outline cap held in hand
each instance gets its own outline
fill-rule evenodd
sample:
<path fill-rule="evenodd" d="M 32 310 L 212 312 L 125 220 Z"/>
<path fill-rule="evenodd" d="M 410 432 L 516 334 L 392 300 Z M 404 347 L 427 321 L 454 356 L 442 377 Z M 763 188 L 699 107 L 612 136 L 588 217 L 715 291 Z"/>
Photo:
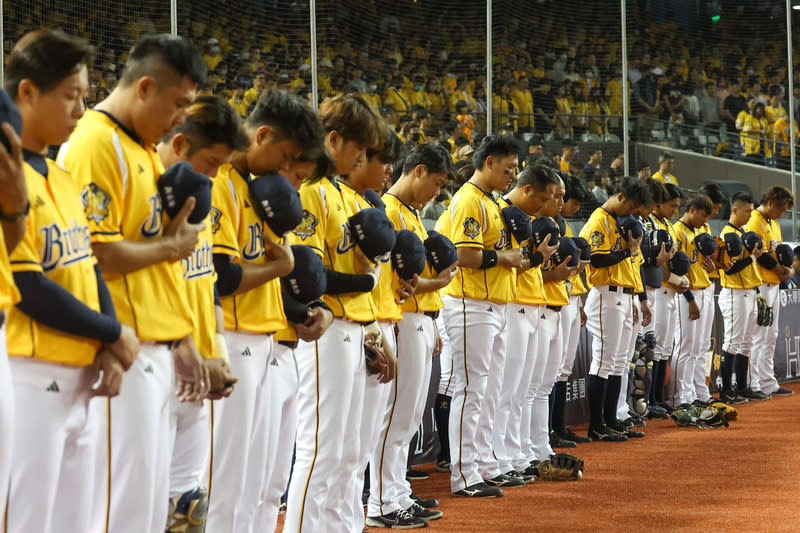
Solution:
<path fill-rule="evenodd" d="M 206 219 L 211 207 L 211 200 L 212 180 L 207 176 L 195 171 L 191 163 L 184 161 L 179 161 L 168 168 L 158 179 L 157 186 L 165 212 L 172 220 L 177 216 L 189 197 L 195 197 L 195 206 L 188 218 L 188 223 L 197 224 Z"/>
<path fill-rule="evenodd" d="M 277 173 L 270 173 L 258 177 L 249 181 L 249 189 L 254 209 L 261 220 L 266 223 L 275 235 L 280 236 L 295 229 L 303 220 L 303 209 L 298 192 L 285 176 Z"/>
<path fill-rule="evenodd" d="M 458 261 L 457 249 L 450 239 L 443 235 L 435 231 L 428 231 L 428 237 L 424 242 L 428 261 L 435 272 L 438 274 Z"/>
<path fill-rule="evenodd" d="M 397 233 L 393 225 L 383 210 L 379 208 L 368 208 L 360 211 L 350 217 L 349 222 L 351 237 L 367 258 L 376 264 L 395 247 Z"/>
<path fill-rule="evenodd" d="M 413 279 L 414 275 L 418 275 L 423 272 L 426 262 L 426 250 L 423 243 L 416 234 L 409 230 L 404 229 L 397 231 L 396 243 L 391 253 L 391 260 L 393 268 L 400 278 L 408 281 Z"/>
<path fill-rule="evenodd" d="M 294 269 L 286 276 L 281 279 L 284 289 L 296 299 L 304 303 L 308 303 L 319 298 L 326 291 L 327 285 L 326 271 L 322 259 L 309 246 L 299 245 L 292 245 L 291 249 L 294 256 Z"/>
<path fill-rule="evenodd" d="M 518 207 L 513 205 L 502 208 L 502 214 L 511 233 L 519 244 L 523 243 L 530 239 L 532 233 L 531 224 L 531 217 Z"/>

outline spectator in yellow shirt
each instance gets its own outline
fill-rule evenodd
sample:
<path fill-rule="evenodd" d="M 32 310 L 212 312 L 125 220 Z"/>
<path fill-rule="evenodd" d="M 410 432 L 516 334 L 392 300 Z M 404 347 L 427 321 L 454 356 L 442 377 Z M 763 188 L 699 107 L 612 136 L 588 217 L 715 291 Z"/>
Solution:
<path fill-rule="evenodd" d="M 773 150 L 775 156 L 777 169 L 790 170 L 791 166 L 790 153 L 791 133 L 789 125 L 789 117 L 785 115 L 775 121 L 772 129 L 775 146 Z M 793 126 L 796 140 L 800 139 L 800 131 L 798 128 L 797 121 L 793 121 Z"/>
<path fill-rule="evenodd" d="M 203 59 L 209 71 L 213 71 L 223 59 L 221 48 L 217 39 L 212 37 L 207 41 L 207 50 L 203 57 Z"/>
<path fill-rule="evenodd" d="M 234 109 L 239 116 L 246 119 L 248 112 L 248 105 L 244 98 L 245 92 L 245 88 L 244 84 L 238 81 L 235 81 L 228 84 L 228 89 L 232 92 L 232 97 L 227 101 Z"/>
<path fill-rule="evenodd" d="M 425 80 L 423 75 L 415 75 L 413 81 L 414 85 L 412 90 L 408 94 L 408 100 L 411 105 L 419 105 L 426 109 L 429 109 L 431 104 L 431 100 L 425 89 Z"/>
<path fill-rule="evenodd" d="M 578 170 L 572 168 L 572 164 L 576 154 L 577 154 L 577 143 L 571 139 L 565 139 L 562 143 L 562 154 L 560 160 L 560 170 L 574 176 Z"/>
<path fill-rule="evenodd" d="M 533 96 L 529 88 L 529 82 L 528 77 L 523 75 L 518 78 L 516 89 L 512 91 L 510 95 L 511 99 L 514 103 L 518 117 L 518 129 L 527 131 L 534 127 L 534 103 Z"/>
<path fill-rule="evenodd" d="M 601 87 L 596 86 L 591 88 L 587 106 L 588 132 L 594 135 L 603 135 L 608 133 L 609 129 L 609 121 L 612 114 L 608 103 Z"/>
<path fill-rule="evenodd" d="M 459 77 L 458 80 L 456 89 L 450 96 L 450 102 L 451 110 L 458 112 L 457 104 L 461 101 L 463 101 L 468 112 L 473 112 L 476 106 L 468 85 L 468 81 L 466 77 Z"/>
<path fill-rule="evenodd" d="M 247 107 L 248 108 L 257 101 L 258 97 L 266 87 L 266 74 L 259 72 L 254 75 L 253 86 L 245 91 L 244 96 L 244 101 Z"/>
<path fill-rule="evenodd" d="M 671 153 L 664 151 L 659 156 L 659 170 L 653 174 L 652 178 L 662 183 L 667 183 L 678 186 L 678 182 L 674 175 L 671 174 L 674 166 L 674 157 Z"/>
<path fill-rule="evenodd" d="M 472 133 L 475 128 L 475 123 L 473 118 L 470 114 L 466 102 L 459 100 L 456 105 L 456 120 L 459 125 L 462 134 L 468 139 L 471 144 L 472 141 Z"/>

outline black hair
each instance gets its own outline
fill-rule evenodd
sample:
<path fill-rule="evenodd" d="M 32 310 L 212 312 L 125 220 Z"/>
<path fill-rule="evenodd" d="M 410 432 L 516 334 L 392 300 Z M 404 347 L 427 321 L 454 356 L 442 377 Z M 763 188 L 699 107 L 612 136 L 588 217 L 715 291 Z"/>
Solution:
<path fill-rule="evenodd" d="M 693 207 L 697 210 L 705 212 L 710 215 L 713 211 L 713 207 L 712 200 L 707 196 L 703 194 L 698 194 L 688 202 L 686 206 L 686 211 Z"/>
<path fill-rule="evenodd" d="M 793 207 L 794 203 L 793 195 L 789 189 L 780 185 L 772 185 L 763 194 L 761 200 L 762 205 L 773 202 L 777 204 L 782 204 L 785 208 L 789 209 Z"/>
<path fill-rule="evenodd" d="M 366 150 L 366 156 L 367 160 L 371 160 L 372 158 L 377 156 L 384 164 L 397 162 L 396 161 L 401 158 L 403 150 L 403 143 L 389 125 L 386 129 L 387 133 L 383 146 L 380 149 L 370 148 Z"/>
<path fill-rule="evenodd" d="M 637 172 L 639 172 L 645 169 L 646 169 L 650 168 L 650 164 L 645 161 L 641 161 L 637 168 Z"/>
<path fill-rule="evenodd" d="M 770 86 L 769 91 L 769 96 L 772 97 L 778 96 L 782 95 L 783 91 L 780 85 L 775 84 Z"/>
<path fill-rule="evenodd" d="M 94 47 L 84 40 L 68 35 L 59 30 L 41 29 L 27 34 L 15 45 L 7 59 L 4 87 L 12 99 L 17 99 L 19 83 L 24 79 L 29 79 L 42 94 L 48 92 L 77 71 L 84 65 L 88 67 L 93 64 Z"/>
<path fill-rule="evenodd" d="M 318 116 L 302 97 L 290 92 L 273 89 L 263 91 L 260 95 L 255 106 L 246 119 L 248 125 L 255 128 L 265 125 L 270 126 L 275 133 L 277 140 L 289 139 L 295 142 L 304 151 L 322 148 L 325 134 L 322 124 Z"/>
<path fill-rule="evenodd" d="M 453 172 L 453 165 L 449 150 L 439 143 L 424 143 L 415 146 L 408 154 L 403 162 L 402 169 L 403 174 L 407 174 L 413 171 L 415 167 L 421 164 L 427 168 L 428 173 L 445 173 L 449 174 Z"/>
<path fill-rule="evenodd" d="M 574 140 L 570 139 L 564 139 L 561 144 L 562 149 L 577 146 L 577 144 Z"/>
<path fill-rule="evenodd" d="M 663 203 L 668 201 L 668 195 L 663 183 L 659 181 L 652 178 L 646 178 L 641 180 L 643 184 L 649 191 L 654 203 Z"/>
<path fill-rule="evenodd" d="M 584 180 L 571 176 L 562 177 L 565 184 L 565 192 L 563 200 L 565 201 L 572 199 L 580 203 L 588 202 L 594 199 L 594 195 Z"/>
<path fill-rule="evenodd" d="M 667 195 L 665 201 L 669 201 L 676 198 L 682 198 L 683 196 L 682 192 L 676 185 L 669 183 L 665 183 L 664 186 Z"/>
<path fill-rule="evenodd" d="M 549 185 L 558 185 L 562 180 L 554 170 L 543 165 L 530 165 L 523 170 L 517 177 L 515 187 L 521 188 L 527 185 L 531 185 L 535 191 L 539 192 L 544 190 Z"/>
<path fill-rule="evenodd" d="M 709 198 L 713 204 L 723 204 L 727 203 L 727 196 L 723 188 L 717 183 L 710 182 L 702 185 L 698 190 L 698 192 L 709 197 Z"/>
<path fill-rule="evenodd" d="M 659 163 L 662 163 L 668 160 L 674 160 L 674 156 L 669 152 L 664 151 L 660 153 L 659 158 Z"/>
<path fill-rule="evenodd" d="M 180 84 L 183 77 L 187 77 L 199 85 L 207 79 L 207 67 L 202 57 L 189 40 L 182 37 L 168 34 L 151 34 L 143 37 L 131 47 L 119 84 L 124 87 L 130 85 L 143 76 L 152 76 L 164 88 Z"/>
<path fill-rule="evenodd" d="M 623 177 L 613 188 L 612 194 L 623 194 L 626 201 L 630 201 L 638 204 L 647 206 L 653 204 L 653 198 L 648 187 L 646 187 L 642 180 L 631 177 Z"/>
<path fill-rule="evenodd" d="M 514 156 L 518 158 L 519 152 L 519 146 L 512 136 L 488 135 L 481 142 L 475 150 L 473 157 L 473 163 L 476 169 L 482 170 L 486 160 L 489 156 L 500 157 Z"/>
<path fill-rule="evenodd" d="M 740 203 L 753 204 L 754 200 L 752 196 L 749 192 L 744 191 L 740 191 L 733 194 L 731 199 L 731 203 L 735 205 L 735 204 Z"/>
<path fill-rule="evenodd" d="M 211 147 L 216 144 L 225 144 L 238 151 L 245 151 L 250 145 L 249 139 L 243 128 L 242 122 L 232 107 L 226 101 L 214 96 L 201 96 L 196 98 L 188 108 L 185 123 L 175 128 L 170 138 L 179 133 L 184 134 L 190 142 L 189 156 L 199 150 Z"/>

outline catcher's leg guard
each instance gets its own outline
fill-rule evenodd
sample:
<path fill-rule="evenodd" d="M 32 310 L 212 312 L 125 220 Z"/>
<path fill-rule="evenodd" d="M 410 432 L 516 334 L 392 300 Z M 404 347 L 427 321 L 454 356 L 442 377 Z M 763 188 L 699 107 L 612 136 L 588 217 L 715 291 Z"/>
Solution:
<path fill-rule="evenodd" d="M 434 410 L 434 417 L 437 427 L 440 445 L 440 450 L 438 456 L 438 461 L 450 461 L 450 451 L 449 440 L 448 427 L 450 411 L 450 405 L 451 397 L 441 394 L 437 394 Z"/>
<path fill-rule="evenodd" d="M 748 373 L 750 362 L 750 357 L 740 354 L 735 355 L 735 361 L 736 389 L 740 392 L 748 388 Z"/>
<path fill-rule="evenodd" d="M 170 510 L 165 533 L 203 533 L 205 525 L 208 509 L 208 493 L 204 487 L 198 487 L 173 498 L 170 501 Z"/>

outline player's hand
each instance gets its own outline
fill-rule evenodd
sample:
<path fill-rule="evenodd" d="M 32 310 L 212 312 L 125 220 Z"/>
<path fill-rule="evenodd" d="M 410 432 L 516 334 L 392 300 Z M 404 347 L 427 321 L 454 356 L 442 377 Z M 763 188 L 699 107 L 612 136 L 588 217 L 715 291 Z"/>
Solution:
<path fill-rule="evenodd" d="M 543 262 L 546 262 L 555 252 L 558 248 L 559 244 L 558 240 L 554 245 L 551 246 L 548 244 L 550 239 L 549 238 L 542 241 L 535 249 L 535 251 L 541 253 L 543 257 Z"/>
<path fill-rule="evenodd" d="M 1 126 L 11 146 L 11 153 L 7 151 L 4 145 L 0 142 L 0 207 L 5 214 L 10 215 L 23 212 L 29 200 L 27 189 L 27 183 L 24 176 L 22 150 L 22 143 L 12 126 L 5 121 Z"/>
<path fill-rule="evenodd" d="M 234 385 L 238 380 L 233 374 L 228 362 L 221 358 L 208 359 L 204 361 L 208 370 L 209 378 L 209 391 L 207 395 L 207 399 L 212 400 L 218 400 L 230 396 L 234 389 Z"/>
<path fill-rule="evenodd" d="M 631 255 L 635 255 L 639 249 L 644 236 L 644 232 L 636 239 L 633 238 L 631 229 L 628 232 L 628 245 Z"/>
<path fill-rule="evenodd" d="M 205 227 L 205 223 L 191 224 L 188 220 L 196 204 L 196 199 L 190 196 L 186 201 L 180 211 L 167 227 L 164 231 L 164 237 L 170 240 L 172 247 L 170 256 L 170 260 L 175 261 L 185 258 L 193 253 L 199 240 L 199 234 Z"/>
<path fill-rule="evenodd" d="M 760 244 L 755 247 L 751 253 L 751 255 L 754 259 L 758 259 L 764 252 L 764 249 L 763 244 Z"/>
<path fill-rule="evenodd" d="M 781 265 L 782 270 L 779 274 L 779 278 L 781 282 L 783 282 L 787 281 L 793 277 L 794 273 L 794 272 L 793 268 L 782 266 Z"/>
<path fill-rule="evenodd" d="M 508 267 L 519 268 L 521 265 L 524 258 L 522 248 L 512 248 L 498 252 L 498 264 Z"/>
<path fill-rule="evenodd" d="M 674 252 L 674 247 L 669 251 L 666 250 L 666 244 L 662 242 L 660 250 L 656 258 L 656 266 L 660 266 L 669 260 L 673 256 Z"/>
<path fill-rule="evenodd" d="M 139 349 L 139 341 L 133 329 L 125 324 L 121 324 L 121 330 L 120 337 L 114 342 L 107 345 L 115 357 L 118 359 L 125 371 L 129 370 L 138 355 Z"/>
<path fill-rule="evenodd" d="M 376 321 L 364 327 L 364 345 L 378 355 L 378 360 L 375 365 L 377 372 L 377 376 L 380 383 L 387 383 L 396 377 L 397 369 L 397 359 L 394 352 L 386 341 L 382 330 Z"/>
<path fill-rule="evenodd" d="M 688 302 L 688 310 L 689 320 L 692 321 L 696 320 L 700 318 L 700 312 L 699 307 L 696 301 Z"/>
<path fill-rule="evenodd" d="M 638 322 L 639 318 L 639 308 L 634 303 L 632 306 L 633 323 L 634 327 Z"/>
<path fill-rule="evenodd" d="M 377 286 L 379 282 L 381 270 L 381 265 L 373 263 L 367 259 L 361 250 L 357 250 L 356 253 L 360 273 L 370 275 L 373 279 L 373 286 L 371 290 L 374 290 Z"/>
<path fill-rule="evenodd" d="M 434 278 L 437 282 L 436 286 L 440 289 L 448 286 L 457 273 L 458 271 L 458 263 L 454 262 L 453 264 L 448 267 L 444 269 Z"/>
<path fill-rule="evenodd" d="M 578 266 L 577 265 L 575 274 L 580 274 L 585 271 L 586 266 L 590 265 L 590 260 L 580 260 Z"/>
<path fill-rule="evenodd" d="M 195 402 L 204 399 L 208 394 L 210 386 L 209 370 L 203 358 L 197 350 L 190 336 L 180 340 L 172 350 L 175 372 L 178 384 L 176 394 L 184 402 Z"/>
<path fill-rule="evenodd" d="M 308 317 L 304 324 L 295 324 L 295 331 L 300 339 L 307 342 L 312 342 L 319 339 L 330 326 L 333 320 L 333 313 L 329 310 L 323 307 L 312 307 L 307 314 Z"/>
<path fill-rule="evenodd" d="M 681 276 L 681 280 L 679 284 L 677 285 L 675 290 L 680 294 L 682 294 L 686 292 L 690 289 L 690 285 L 689 280 L 685 276 Z"/>
<path fill-rule="evenodd" d="M 519 267 L 517 267 L 517 274 L 522 273 L 526 271 L 530 268 L 531 264 L 530 259 L 526 254 L 523 254 L 523 257 Z"/>
<path fill-rule="evenodd" d="M 400 287 L 396 290 L 395 302 L 399 305 L 401 305 L 415 294 L 419 281 L 419 276 L 415 274 L 412 280 L 408 281 L 403 279 L 399 279 Z"/>
<path fill-rule="evenodd" d="M 642 327 L 647 327 L 651 323 L 652 319 L 652 312 L 650 308 L 649 304 L 647 300 L 640 301 L 642 320 Z"/>
<path fill-rule="evenodd" d="M 570 261 L 572 257 L 571 255 L 566 257 L 563 261 L 556 266 L 552 271 L 559 281 L 567 280 L 573 273 L 576 268 L 568 266 L 569 261 Z"/>
<path fill-rule="evenodd" d="M 579 307 L 580 317 L 580 323 L 581 327 L 585 327 L 587 320 L 587 316 L 585 312 L 583 306 Z"/>
<path fill-rule="evenodd" d="M 432 353 L 432 357 L 436 357 L 440 356 L 443 348 L 443 341 L 439 331 L 438 323 L 434 319 L 434 326 L 435 340 L 434 347 Z"/>
<path fill-rule="evenodd" d="M 91 396 L 100 396 L 113 397 L 119 394 L 125 369 L 114 353 L 107 347 L 102 347 L 95 356 L 93 363 L 90 368 Z"/>
<path fill-rule="evenodd" d="M 264 246 L 266 256 L 278 269 L 278 277 L 282 277 L 288 275 L 294 268 L 294 256 L 288 241 L 288 233 L 283 235 L 283 243 L 274 241 L 266 231 L 262 231 L 260 237 Z"/>
<path fill-rule="evenodd" d="M 713 261 L 710 257 L 706 257 L 704 256 L 701 261 L 701 265 L 704 270 L 709 273 L 713 273 L 716 269 L 716 267 Z"/>

